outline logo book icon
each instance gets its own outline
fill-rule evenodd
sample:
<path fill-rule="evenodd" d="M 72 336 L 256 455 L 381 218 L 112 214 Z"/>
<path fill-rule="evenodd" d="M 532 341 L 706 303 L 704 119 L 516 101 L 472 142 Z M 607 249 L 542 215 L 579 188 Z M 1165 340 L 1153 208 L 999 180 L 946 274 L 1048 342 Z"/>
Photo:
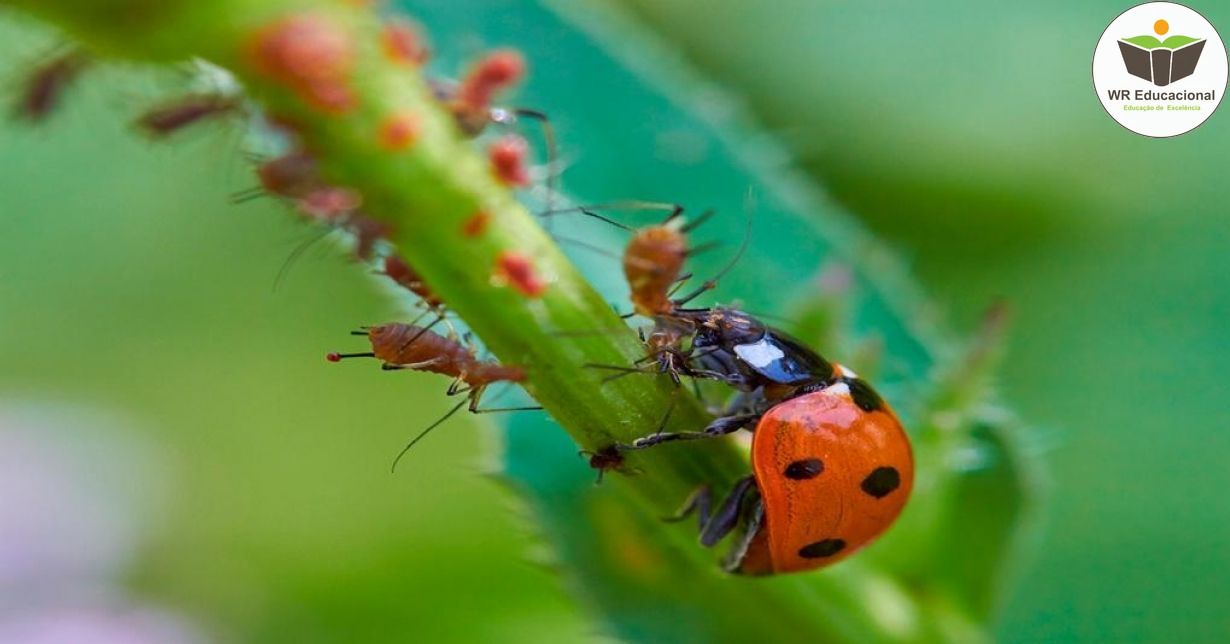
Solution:
<path fill-rule="evenodd" d="M 1186 36 L 1174 35 L 1162 41 L 1150 34 L 1128 38 L 1119 39 L 1118 44 L 1122 58 L 1128 73 L 1161 87 L 1190 76 L 1195 70 L 1206 43 L 1205 39 L 1198 39 Z"/>
<path fill-rule="evenodd" d="M 1102 106 L 1110 117 L 1129 131 L 1148 137 L 1163 138 L 1177 136 L 1191 131 L 1210 118 L 1220 103 L 1230 77 L 1230 64 L 1225 45 L 1213 24 L 1191 8 L 1170 2 L 1149 2 L 1124 10 L 1103 31 L 1094 50 L 1092 72 L 1094 89 Z"/>

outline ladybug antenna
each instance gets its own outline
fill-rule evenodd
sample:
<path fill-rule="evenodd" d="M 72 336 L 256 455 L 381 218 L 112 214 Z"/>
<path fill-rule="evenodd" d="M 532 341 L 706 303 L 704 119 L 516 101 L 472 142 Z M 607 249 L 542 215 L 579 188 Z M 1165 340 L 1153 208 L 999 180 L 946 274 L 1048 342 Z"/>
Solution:
<path fill-rule="evenodd" d="M 681 298 L 674 301 L 676 307 L 682 306 L 706 292 L 715 288 L 719 280 L 732 270 L 742 257 L 749 246 L 753 222 L 753 209 L 749 207 L 747 211 L 747 219 L 744 234 L 739 249 L 727 264 L 712 277 L 695 290 Z M 749 189 L 748 201 L 751 202 L 751 193 Z"/>
<path fill-rule="evenodd" d="M 434 422 L 412 439 L 397 455 L 393 461 L 391 467 L 390 472 L 394 474 L 400 461 L 408 451 L 433 430 L 447 420 L 468 403 L 468 399 L 463 399 L 440 418 Z"/>

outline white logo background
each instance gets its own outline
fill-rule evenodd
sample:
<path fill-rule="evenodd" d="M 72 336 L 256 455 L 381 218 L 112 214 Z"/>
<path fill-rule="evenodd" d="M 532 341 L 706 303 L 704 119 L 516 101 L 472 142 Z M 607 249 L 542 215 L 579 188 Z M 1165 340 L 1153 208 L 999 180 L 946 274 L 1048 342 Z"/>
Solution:
<path fill-rule="evenodd" d="M 1119 15 L 1106 29 L 1096 46 L 1093 62 L 1093 79 L 1096 92 L 1103 106 L 1112 118 L 1131 131 L 1150 137 L 1168 137 L 1180 135 L 1194 129 L 1211 116 L 1221 100 L 1227 85 L 1227 53 L 1223 42 L 1211 24 L 1192 9 L 1174 3 L 1156 2 L 1136 6 Z M 1207 40 L 1193 75 L 1160 87 L 1128 73 L 1119 49 L 1118 39 L 1152 34 L 1162 40 L 1171 35 L 1183 35 Z M 1111 100 L 1107 91 L 1129 89 L 1134 97 L 1136 90 L 1151 90 L 1155 92 L 1216 92 L 1214 101 L 1190 100 Z M 1158 19 L 1167 21 L 1170 30 L 1160 37 L 1154 32 L 1154 24 Z M 1167 105 L 1200 105 L 1200 111 L 1168 110 Z M 1125 110 L 1125 104 L 1135 107 L 1154 106 L 1153 111 Z"/>

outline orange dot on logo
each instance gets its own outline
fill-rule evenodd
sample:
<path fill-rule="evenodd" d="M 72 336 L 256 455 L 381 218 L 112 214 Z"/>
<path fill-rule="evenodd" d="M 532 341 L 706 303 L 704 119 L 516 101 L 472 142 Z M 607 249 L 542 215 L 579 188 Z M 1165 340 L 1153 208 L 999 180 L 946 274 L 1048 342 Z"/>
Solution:
<path fill-rule="evenodd" d="M 1159 35 L 1163 35 L 1167 33 L 1169 29 L 1168 21 L 1164 20 L 1157 20 L 1154 25 L 1155 32 Z"/>

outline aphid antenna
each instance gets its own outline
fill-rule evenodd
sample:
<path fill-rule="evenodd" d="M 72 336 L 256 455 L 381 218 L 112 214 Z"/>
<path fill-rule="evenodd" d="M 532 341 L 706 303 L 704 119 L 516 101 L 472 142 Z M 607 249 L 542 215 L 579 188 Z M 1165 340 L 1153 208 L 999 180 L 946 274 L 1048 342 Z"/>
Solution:
<path fill-rule="evenodd" d="M 271 292 L 276 293 L 284 281 L 290 270 L 296 263 L 313 245 L 327 237 L 334 231 L 330 228 L 327 228 L 319 233 L 314 235 L 299 243 L 291 252 L 283 262 L 274 278 L 273 283 L 271 288 Z"/>
<path fill-rule="evenodd" d="M 674 301 L 676 308 L 684 305 L 710 290 L 716 288 L 718 281 L 731 271 L 742 257 L 749 246 L 753 222 L 753 210 L 748 210 L 747 220 L 742 241 L 738 250 L 728 263 L 711 278 L 707 280 L 697 289 L 683 297 Z"/>
<path fill-rule="evenodd" d="M 649 211 L 668 212 L 667 216 L 663 223 L 669 222 L 679 216 L 685 210 L 682 205 L 672 203 L 631 200 L 588 204 L 543 212 L 540 217 L 546 218 L 560 215 L 581 213 L 592 215 L 600 211 Z M 627 230 L 632 230 L 632 228 L 624 225 L 615 223 L 600 217 L 605 220 Z"/>
<path fill-rule="evenodd" d="M 344 359 L 355 358 L 374 358 L 375 354 L 372 352 L 346 353 L 338 353 L 335 352 L 327 354 L 326 358 L 329 362 L 339 362 Z"/>
<path fill-rule="evenodd" d="M 568 237 L 557 234 L 553 234 L 554 239 L 558 242 L 567 244 L 582 248 L 614 260 L 621 260 L 620 256 L 603 247 L 578 239 Z"/>
<path fill-rule="evenodd" d="M 229 198 L 230 202 L 234 205 L 239 205 L 265 196 L 268 194 L 264 188 L 260 186 L 256 186 L 232 193 Z"/>
<path fill-rule="evenodd" d="M 507 110 L 517 117 L 530 119 L 535 121 L 539 124 L 547 156 L 545 187 L 546 193 L 544 203 L 547 212 L 551 212 L 554 204 L 554 197 L 558 191 L 559 172 L 556 167 L 559 160 L 556 133 L 549 117 L 545 112 L 529 108 L 515 107 Z"/>

